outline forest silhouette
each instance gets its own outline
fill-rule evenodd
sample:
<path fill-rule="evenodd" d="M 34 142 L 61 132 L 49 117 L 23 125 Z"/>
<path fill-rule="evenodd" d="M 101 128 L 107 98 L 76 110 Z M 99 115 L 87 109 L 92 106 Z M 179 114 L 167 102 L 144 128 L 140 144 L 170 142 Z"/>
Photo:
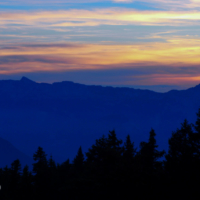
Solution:
<path fill-rule="evenodd" d="M 171 137 L 168 142 L 169 146 L 168 152 L 157 150 L 158 146 L 156 143 L 156 133 L 152 128 L 149 134 L 149 138 L 147 142 L 141 141 L 139 149 L 135 148 L 134 144 L 131 140 L 130 135 L 127 135 L 125 142 L 117 138 L 115 130 L 109 132 L 107 137 L 104 135 L 93 144 L 84 155 L 80 146 L 74 160 L 70 163 L 69 158 L 61 164 L 56 164 L 51 155 L 48 160 L 46 154 L 42 147 L 39 147 L 33 156 L 34 162 L 32 171 L 29 171 L 27 164 L 22 170 L 19 159 L 12 162 L 11 167 L 6 166 L 0 169 L 0 183 L 1 187 L 0 194 L 0 199 L 5 200 L 21 199 L 23 200 L 50 199 L 85 199 L 147 199 L 151 198 L 158 199 L 176 199 L 187 198 L 194 199 L 195 194 L 198 194 L 200 175 L 200 107 L 197 114 L 197 119 L 195 124 L 190 123 L 186 120 L 181 124 L 181 128 L 173 132 Z"/>

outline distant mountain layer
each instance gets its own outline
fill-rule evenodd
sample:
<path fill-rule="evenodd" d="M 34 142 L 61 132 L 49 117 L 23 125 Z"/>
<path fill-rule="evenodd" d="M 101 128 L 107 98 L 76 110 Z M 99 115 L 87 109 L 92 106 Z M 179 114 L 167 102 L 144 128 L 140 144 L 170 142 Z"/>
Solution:
<path fill-rule="evenodd" d="M 27 163 L 30 167 L 31 170 L 32 159 L 23 153 L 21 152 L 12 145 L 12 144 L 5 140 L 1 138 L 0 139 L 0 167 L 3 168 L 7 165 L 9 167 L 11 167 L 11 164 L 14 160 L 18 159 L 20 160 L 22 167 L 21 165 L 22 169 Z"/>
<path fill-rule="evenodd" d="M 118 138 L 124 141 L 127 134 L 129 134 L 137 147 L 140 142 L 148 139 L 150 129 L 154 128 L 160 149 L 167 149 L 168 145 L 168 138 L 171 137 L 171 133 L 177 129 L 186 117 L 191 122 L 195 122 L 196 118 L 196 113 L 200 105 L 200 85 L 186 90 L 178 91 L 174 90 L 166 93 L 157 93 L 152 91 L 129 88 L 119 88 L 96 86 L 88 86 L 67 81 L 53 84 L 37 83 L 23 77 L 20 81 L 8 80 L 4 80 L 0 81 L 0 137 L 9 141 L 21 151 L 32 157 L 38 146 L 41 146 L 48 155 L 52 154 L 54 159 L 58 162 L 62 162 L 69 158 L 72 160 L 76 154 L 81 144 L 83 151 L 87 151 L 90 146 L 95 143 L 95 139 L 107 134 L 109 130 L 115 129 Z"/>

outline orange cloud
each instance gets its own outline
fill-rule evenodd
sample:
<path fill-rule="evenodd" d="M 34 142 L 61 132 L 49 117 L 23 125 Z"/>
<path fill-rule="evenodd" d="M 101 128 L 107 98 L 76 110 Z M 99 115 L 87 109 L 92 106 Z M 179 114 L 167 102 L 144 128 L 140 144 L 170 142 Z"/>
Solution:
<path fill-rule="evenodd" d="M 12 74 L 30 72 L 60 72 L 65 71 L 94 70 L 121 70 L 126 69 L 138 71 L 138 74 L 132 77 L 127 77 L 127 82 L 123 81 L 128 85 L 135 84 L 145 85 L 162 84 L 180 84 L 191 83 L 196 84 L 199 82 L 200 70 L 198 71 L 200 64 L 200 38 L 173 37 L 165 43 L 144 43 L 128 45 L 112 44 L 105 44 L 63 43 L 58 43 L 46 44 L 42 43 L 10 45 L 5 46 L 0 48 L 0 74 Z M 186 71 L 179 69 L 183 68 L 187 69 Z"/>
<path fill-rule="evenodd" d="M 22 62 L 20 61 L 21 57 L 27 58 L 23 62 L 33 62 L 44 63 L 55 66 L 55 70 L 59 69 L 66 70 L 68 69 L 68 65 L 72 66 L 73 65 L 82 66 L 78 68 L 79 70 L 84 65 L 83 69 L 94 68 L 92 69 L 108 68 L 113 65 L 120 66 L 120 64 L 132 67 L 142 66 L 163 65 L 178 66 L 182 66 L 195 65 L 200 64 L 200 39 L 174 37 L 173 39 L 168 39 L 166 43 L 145 43 L 129 45 L 119 45 L 111 44 L 107 45 L 99 44 L 80 44 L 76 43 L 47 45 L 38 44 L 32 45 L 21 45 L 14 47 L 4 48 L 0 49 L 0 63 L 3 64 L 2 60 L 6 60 L 6 64 L 9 60 L 9 58 L 19 58 L 19 61 L 14 60 L 13 64 Z M 73 69 L 78 69 L 76 67 Z"/>

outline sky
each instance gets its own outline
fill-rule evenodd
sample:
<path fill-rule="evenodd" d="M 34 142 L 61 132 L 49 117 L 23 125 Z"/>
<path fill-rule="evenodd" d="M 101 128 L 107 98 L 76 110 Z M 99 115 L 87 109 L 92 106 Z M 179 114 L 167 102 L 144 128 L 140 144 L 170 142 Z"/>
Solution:
<path fill-rule="evenodd" d="M 64 81 L 71 81 L 88 85 L 98 85 L 120 87 L 129 87 L 153 90 L 159 92 L 166 92 L 173 89 L 186 89 L 194 86 L 200 83 L 200 0 L 140 0 L 136 1 L 132 0 L 75 0 L 0 0 L 0 79 L 8 79 L 19 80 L 23 75 L 34 81 L 50 83 Z"/>

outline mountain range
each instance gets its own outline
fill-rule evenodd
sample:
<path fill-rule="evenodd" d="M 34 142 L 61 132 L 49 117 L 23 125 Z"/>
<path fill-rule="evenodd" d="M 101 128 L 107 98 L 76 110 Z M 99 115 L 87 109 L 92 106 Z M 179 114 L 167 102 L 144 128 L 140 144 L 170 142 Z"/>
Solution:
<path fill-rule="evenodd" d="M 85 153 L 95 142 L 95 140 L 100 138 L 103 134 L 107 135 L 109 131 L 114 129 L 118 138 L 124 141 L 128 133 L 137 148 L 142 140 L 147 142 L 151 128 L 155 129 L 157 142 L 160 150 L 168 148 L 168 140 L 171 136 L 172 132 L 179 128 L 181 123 L 186 119 L 190 122 L 195 123 L 196 119 L 196 114 L 200 106 L 200 85 L 184 90 L 174 90 L 164 93 L 159 93 L 148 90 L 133 89 L 133 88 L 108 87 L 78 84 L 69 81 L 57 82 L 52 84 L 42 83 L 37 83 L 23 76 L 21 80 L 0 80 L 0 150 L 1 158 L 0 167 L 5 167 L 5 164 L 10 165 L 12 159 L 19 158 L 24 163 L 28 164 L 33 161 L 32 157 L 40 145 L 49 156 L 52 155 L 56 162 L 60 163 L 65 161 L 69 158 L 71 162 L 76 154 L 80 145 Z"/>

